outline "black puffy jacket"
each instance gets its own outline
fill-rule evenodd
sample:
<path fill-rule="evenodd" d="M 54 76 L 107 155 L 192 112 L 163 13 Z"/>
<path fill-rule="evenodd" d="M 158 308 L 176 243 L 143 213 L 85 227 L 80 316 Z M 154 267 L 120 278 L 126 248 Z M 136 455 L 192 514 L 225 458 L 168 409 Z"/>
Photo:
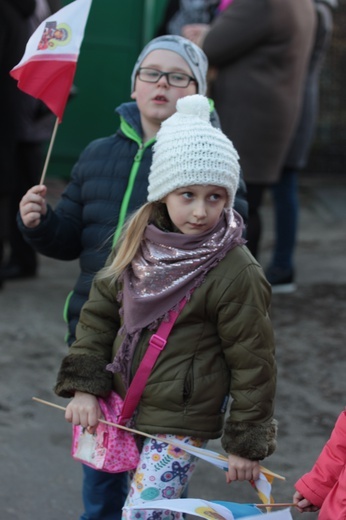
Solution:
<path fill-rule="evenodd" d="M 148 176 L 152 159 L 152 146 L 154 139 L 143 144 L 139 110 L 135 102 L 121 104 L 117 111 L 120 116 L 120 127 L 116 134 L 105 138 L 98 139 L 90 143 L 81 154 L 72 171 L 71 179 L 54 211 L 49 205 L 47 213 L 36 228 L 26 228 L 18 214 L 18 226 L 24 237 L 36 251 L 46 256 L 62 260 L 73 260 L 79 258 L 80 273 L 65 305 L 65 318 L 68 324 L 68 345 L 75 340 L 75 330 L 81 309 L 88 297 L 93 277 L 104 265 L 111 248 L 119 233 L 127 215 L 141 206 L 147 199 Z M 247 208 L 245 183 L 243 179 L 236 195 L 235 209 L 247 220 Z"/>

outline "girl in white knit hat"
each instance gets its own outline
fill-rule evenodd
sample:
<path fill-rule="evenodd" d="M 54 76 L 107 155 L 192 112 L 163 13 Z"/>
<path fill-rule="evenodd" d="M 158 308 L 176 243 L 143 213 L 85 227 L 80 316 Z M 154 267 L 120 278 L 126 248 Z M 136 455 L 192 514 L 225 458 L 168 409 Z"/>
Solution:
<path fill-rule="evenodd" d="M 163 438 L 161 443 L 147 437 L 143 442 L 139 463 L 133 477 L 123 516 L 128 519 L 138 517 L 138 510 L 128 509 L 144 500 L 180 497 L 195 467 L 195 457 L 182 450 L 176 449 L 164 441 L 177 437 L 187 443 L 203 447 L 209 439 L 220 438 L 229 459 L 226 481 L 259 479 L 259 461 L 274 452 L 276 441 L 276 422 L 273 416 L 276 375 L 273 332 L 268 312 L 271 292 L 262 270 L 244 244 L 242 219 L 232 208 L 239 178 L 238 155 L 229 138 L 210 124 L 208 100 L 201 94 L 178 99 L 176 113 L 163 123 L 157 137 L 149 179 L 148 200 L 128 221 L 119 244 L 108 265 L 95 279 L 89 298 L 82 311 L 77 329 L 77 339 L 62 363 L 55 390 L 58 395 L 73 398 L 67 406 L 66 420 L 94 432 L 102 415 L 98 400 L 115 390 L 123 397 L 146 350 L 151 336 L 183 299 L 187 300 L 150 375 L 132 420 L 135 429 Z M 140 510 L 140 518 L 153 518 L 153 511 Z M 229 395 L 231 400 L 229 417 L 225 420 Z M 155 518 L 164 518 L 164 511 L 156 511 Z M 180 519 L 182 513 L 175 513 L 170 518 Z"/>

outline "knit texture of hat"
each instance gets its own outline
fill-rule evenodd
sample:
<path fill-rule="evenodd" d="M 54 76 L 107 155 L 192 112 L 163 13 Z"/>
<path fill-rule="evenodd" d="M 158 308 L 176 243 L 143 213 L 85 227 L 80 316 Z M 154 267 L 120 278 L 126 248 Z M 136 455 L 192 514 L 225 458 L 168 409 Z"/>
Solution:
<path fill-rule="evenodd" d="M 210 111 L 208 99 L 200 95 L 193 95 L 182 98 L 177 101 L 177 112 L 163 122 L 157 136 L 149 177 L 148 196 L 147 200 L 151 202 L 158 201 L 178 188 L 195 185 L 213 185 L 223 187 L 228 191 L 228 207 L 232 207 L 239 181 L 240 166 L 238 154 L 230 140 L 224 135 L 220 129 L 214 128 L 210 122 Z"/>
<path fill-rule="evenodd" d="M 136 77 L 138 70 L 146 56 L 150 53 L 156 50 L 166 50 L 174 52 L 181 56 L 186 61 L 190 68 L 193 75 L 197 82 L 199 94 L 206 95 L 207 83 L 206 77 L 208 68 L 208 60 L 206 54 L 197 45 L 183 37 L 175 35 L 164 35 L 156 38 L 152 40 L 144 47 L 137 60 L 131 76 L 131 92 L 134 91 Z"/>

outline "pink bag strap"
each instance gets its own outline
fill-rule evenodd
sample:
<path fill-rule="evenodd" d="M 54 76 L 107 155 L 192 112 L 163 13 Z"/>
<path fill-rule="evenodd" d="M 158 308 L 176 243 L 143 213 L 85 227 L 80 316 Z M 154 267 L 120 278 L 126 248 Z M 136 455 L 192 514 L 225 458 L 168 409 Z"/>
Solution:
<path fill-rule="evenodd" d="M 169 313 L 169 321 L 161 323 L 156 333 L 151 336 L 148 348 L 141 362 L 129 387 L 123 403 L 121 414 L 118 420 L 119 424 L 124 425 L 132 416 L 140 399 L 151 371 L 154 366 L 159 355 L 166 345 L 168 337 L 178 316 L 187 302 L 186 298 L 183 298 L 180 303 L 177 311 L 171 310 Z"/>

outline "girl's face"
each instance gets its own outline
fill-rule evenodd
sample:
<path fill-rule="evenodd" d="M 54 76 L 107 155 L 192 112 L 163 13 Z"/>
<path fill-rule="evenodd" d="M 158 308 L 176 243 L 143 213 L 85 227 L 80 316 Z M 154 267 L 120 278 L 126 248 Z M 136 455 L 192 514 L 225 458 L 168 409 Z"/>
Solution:
<path fill-rule="evenodd" d="M 175 113 L 177 100 L 188 95 L 192 95 L 197 93 L 197 83 L 192 81 L 185 88 L 170 86 L 166 76 L 162 76 L 157 83 L 149 83 L 142 81 L 137 77 L 135 83 L 135 88 L 131 96 L 136 101 L 141 114 L 141 120 L 144 133 L 147 138 L 154 137 L 159 129 L 162 122 Z M 164 72 L 178 72 L 193 76 L 191 69 L 185 60 L 175 52 L 166 50 L 155 50 L 148 54 L 142 62 L 141 68 L 149 68 Z"/>
<path fill-rule="evenodd" d="M 203 186 L 201 185 L 195 185 L 186 187 L 179 188 L 167 195 L 163 200 L 166 205 L 169 216 L 173 224 L 181 233 L 191 235 L 197 235 L 206 232 L 216 225 L 228 200 L 228 195 L 225 188 L 212 185 Z"/>

